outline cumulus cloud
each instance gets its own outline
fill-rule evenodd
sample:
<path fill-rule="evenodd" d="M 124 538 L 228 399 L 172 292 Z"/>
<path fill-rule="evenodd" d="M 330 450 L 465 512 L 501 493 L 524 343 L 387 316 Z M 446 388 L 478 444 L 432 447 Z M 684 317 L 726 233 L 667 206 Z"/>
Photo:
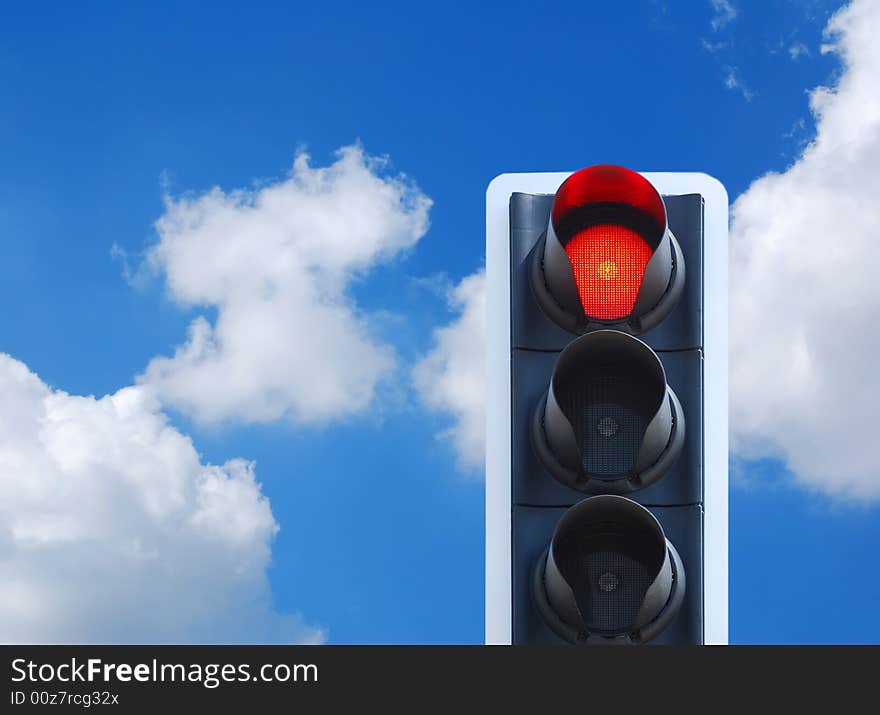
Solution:
<path fill-rule="evenodd" d="M 164 213 L 156 224 L 158 241 L 149 251 L 147 264 L 164 275 L 170 297 L 182 306 L 216 309 L 216 319 L 201 315 L 192 320 L 187 341 L 170 357 L 153 358 L 138 382 L 153 389 L 163 404 L 177 408 L 205 424 L 225 421 L 266 422 L 283 418 L 299 423 L 320 422 L 352 415 L 370 406 L 378 385 L 396 365 L 394 350 L 371 333 L 368 320 L 350 295 L 351 284 L 377 264 L 387 261 L 414 245 L 427 231 L 430 200 L 403 177 L 387 175 L 384 161 L 367 156 L 359 146 L 340 149 L 335 162 L 326 167 L 312 167 L 306 154 L 299 154 L 288 177 L 252 190 L 223 191 L 217 187 L 201 195 L 167 198 Z"/>
<path fill-rule="evenodd" d="M 877 369 L 880 341 L 875 325 L 880 308 L 880 253 L 876 248 L 880 219 L 880 72 L 880 4 L 867 0 L 856 0 L 833 16 L 826 29 L 827 49 L 839 53 L 843 67 L 835 87 L 820 87 L 811 92 L 811 108 L 816 120 L 816 136 L 793 165 L 784 173 L 771 173 L 755 181 L 734 205 L 731 232 L 731 413 L 732 447 L 742 457 L 780 457 L 801 482 L 834 495 L 873 500 L 880 498 L 880 469 L 874 447 L 880 390 Z"/>
<path fill-rule="evenodd" d="M 462 467 L 468 470 L 482 469 L 485 456 L 485 271 L 480 271 L 465 278 L 449 292 L 449 305 L 458 315 L 450 324 L 434 330 L 434 348 L 416 365 L 413 374 L 414 382 L 423 402 L 432 409 L 446 413 L 453 418 L 453 425 L 442 435 L 453 443 Z"/>
<path fill-rule="evenodd" d="M 169 425 L 149 391 L 135 385 L 101 398 L 77 396 L 50 388 L 22 363 L 0 353 L 0 642 L 317 642 L 323 638 L 321 631 L 305 624 L 298 616 L 274 612 L 266 574 L 271 542 L 278 528 L 249 462 L 234 459 L 222 465 L 203 464 L 189 439 Z"/>

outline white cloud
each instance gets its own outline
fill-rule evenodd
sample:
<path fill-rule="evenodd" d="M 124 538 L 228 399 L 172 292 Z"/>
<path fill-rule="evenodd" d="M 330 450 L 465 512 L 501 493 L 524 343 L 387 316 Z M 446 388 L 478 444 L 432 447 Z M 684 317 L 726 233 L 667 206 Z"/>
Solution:
<path fill-rule="evenodd" d="M 805 44 L 800 42 L 796 42 L 789 46 L 788 51 L 790 56 L 792 60 L 798 60 L 802 56 L 809 56 L 810 53 L 808 48 Z"/>
<path fill-rule="evenodd" d="M 796 162 L 784 173 L 771 173 L 755 181 L 734 205 L 731 238 L 731 408 L 732 446 L 742 457 L 781 457 L 799 480 L 810 486 L 840 496 L 875 500 L 880 498 L 880 468 L 875 447 L 880 387 L 877 372 L 880 338 L 875 325 L 880 311 L 880 251 L 876 250 L 880 221 L 880 54 L 880 3 L 856 0 L 836 14 L 825 29 L 830 46 L 840 53 L 844 68 L 835 88 L 819 87 L 811 93 L 811 107 L 816 120 L 816 136 Z"/>
<path fill-rule="evenodd" d="M 434 331 L 434 348 L 416 366 L 413 372 L 414 383 L 423 401 L 431 408 L 451 415 L 455 422 L 443 435 L 453 443 L 463 468 L 470 470 L 483 467 L 485 454 L 485 272 L 481 270 L 461 281 L 449 294 L 450 308 L 459 313 L 454 321 Z"/>
<path fill-rule="evenodd" d="M 736 18 L 738 14 L 738 9 L 728 0 L 711 0 L 711 4 L 715 14 L 711 21 L 711 26 L 714 31 L 720 30 Z"/>
<path fill-rule="evenodd" d="M 715 54 L 729 46 L 729 43 L 724 41 L 712 42 L 705 38 L 701 38 L 701 44 L 704 50 L 712 54 Z"/>
<path fill-rule="evenodd" d="M 190 440 L 168 424 L 152 397 L 142 387 L 128 387 L 100 399 L 72 395 L 49 388 L 22 363 L 0 353 L 0 642 L 320 642 L 322 632 L 303 623 L 299 616 L 278 614 L 273 610 L 266 573 L 277 524 L 255 478 L 252 463 L 234 459 L 220 466 L 202 464 Z"/>
<path fill-rule="evenodd" d="M 738 69 L 732 66 L 726 66 L 724 84 L 728 90 L 738 90 L 743 96 L 747 102 L 750 102 L 754 96 L 751 90 L 740 77 Z"/>
<path fill-rule="evenodd" d="M 376 264 L 390 259 L 414 245 L 427 230 L 430 200 L 403 178 L 384 175 L 384 161 L 366 156 L 359 146 L 340 149 L 336 161 L 328 167 L 312 168 L 305 153 L 296 157 L 290 177 L 252 190 L 223 191 L 217 187 L 202 195 L 167 199 L 164 215 L 157 221 L 158 243 L 149 251 L 148 264 L 164 274 L 170 296 L 181 305 L 216 308 L 216 321 L 200 316 L 190 324 L 188 340 L 170 357 L 154 358 L 138 381 L 153 388 L 163 404 L 173 406 L 206 424 L 226 421 L 265 422 L 283 418 L 301 423 L 326 421 L 360 412 L 371 405 L 377 386 L 395 365 L 394 349 L 371 334 L 368 322 L 350 295 L 351 284 Z"/>

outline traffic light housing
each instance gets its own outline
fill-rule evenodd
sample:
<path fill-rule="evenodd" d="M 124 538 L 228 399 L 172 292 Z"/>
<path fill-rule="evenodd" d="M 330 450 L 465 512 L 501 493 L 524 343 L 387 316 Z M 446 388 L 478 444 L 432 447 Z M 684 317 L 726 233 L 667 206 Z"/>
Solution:
<path fill-rule="evenodd" d="M 560 482 L 574 489 L 593 494 L 634 492 L 654 483 L 669 470 L 681 451 L 686 429 L 682 408 L 675 394 L 667 384 L 662 361 L 646 344 L 626 333 L 603 329 L 582 336 L 569 343 L 556 360 L 548 389 L 534 410 L 531 425 L 532 448 L 544 468 Z"/>
<path fill-rule="evenodd" d="M 549 544 L 532 573 L 532 593 L 534 605 L 545 624 L 561 639 L 573 644 L 617 642 L 629 644 L 648 642 L 664 631 L 678 614 L 686 592 L 686 579 L 684 567 L 676 549 L 667 539 L 658 519 L 645 508 L 634 501 L 619 496 L 605 495 L 583 500 L 565 511 L 557 523 Z"/>
<path fill-rule="evenodd" d="M 487 193 L 487 421 L 486 642 L 491 643 L 721 643 L 727 640 L 727 318 L 726 311 L 727 195 L 720 183 L 704 174 L 638 174 L 618 166 L 602 165 L 567 174 L 506 174 L 494 179 Z"/>

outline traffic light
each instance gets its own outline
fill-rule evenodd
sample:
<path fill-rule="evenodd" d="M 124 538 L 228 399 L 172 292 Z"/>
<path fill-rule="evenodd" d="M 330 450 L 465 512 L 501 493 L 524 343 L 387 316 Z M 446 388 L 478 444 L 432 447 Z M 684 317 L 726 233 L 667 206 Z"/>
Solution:
<path fill-rule="evenodd" d="M 522 644 L 725 643 L 727 639 L 727 197 L 723 185 L 705 174 L 681 173 L 640 174 L 618 166 L 598 165 L 570 173 L 504 174 L 494 180 L 487 191 L 487 335 L 486 642 Z"/>

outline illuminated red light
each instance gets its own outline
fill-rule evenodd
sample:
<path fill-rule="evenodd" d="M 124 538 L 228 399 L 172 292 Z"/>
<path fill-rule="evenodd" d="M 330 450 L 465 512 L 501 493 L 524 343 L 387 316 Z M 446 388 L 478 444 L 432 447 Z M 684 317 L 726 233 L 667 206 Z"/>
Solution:
<path fill-rule="evenodd" d="M 639 233 L 624 226 L 611 224 L 599 224 L 580 231 L 566 244 L 565 249 L 571 263 L 579 295 L 585 314 L 600 320 L 619 320 L 627 317 L 632 311 L 640 289 L 645 269 L 653 251 Z"/>
<path fill-rule="evenodd" d="M 574 173 L 562 184 L 555 196 L 551 213 L 553 227 L 569 258 L 584 313 L 593 319 L 611 321 L 624 319 L 632 313 L 642 284 L 646 268 L 666 228 L 666 212 L 662 199 L 652 184 L 639 174 L 619 166 L 598 165 Z"/>

